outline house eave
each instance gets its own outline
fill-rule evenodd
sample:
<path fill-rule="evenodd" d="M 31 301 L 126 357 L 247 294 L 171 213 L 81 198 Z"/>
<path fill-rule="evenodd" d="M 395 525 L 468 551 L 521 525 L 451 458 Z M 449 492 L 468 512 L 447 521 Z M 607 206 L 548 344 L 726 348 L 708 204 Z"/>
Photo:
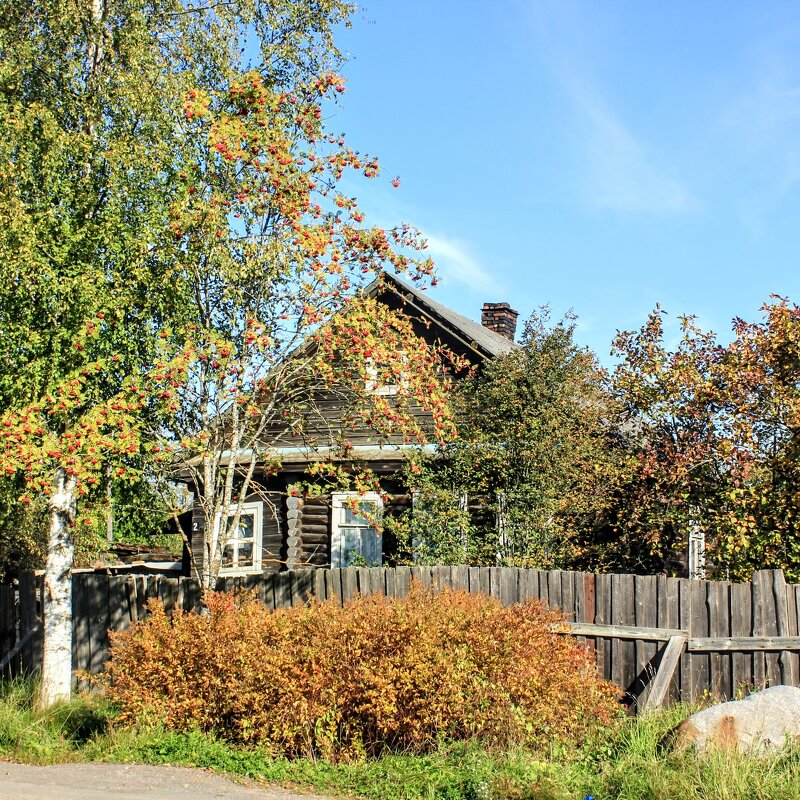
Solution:
<path fill-rule="evenodd" d="M 268 447 L 255 449 L 250 448 L 237 451 L 225 450 L 219 454 L 219 463 L 223 466 L 248 462 L 255 455 L 258 461 L 274 460 L 283 465 L 311 463 L 317 461 L 355 462 L 370 461 L 404 461 L 413 453 L 435 454 L 440 447 L 435 444 L 420 444 L 402 444 L 358 445 L 349 448 L 345 454 L 340 447 L 322 447 L 300 446 Z M 185 462 L 188 467 L 196 467 L 202 464 L 202 456 L 197 456 Z"/>

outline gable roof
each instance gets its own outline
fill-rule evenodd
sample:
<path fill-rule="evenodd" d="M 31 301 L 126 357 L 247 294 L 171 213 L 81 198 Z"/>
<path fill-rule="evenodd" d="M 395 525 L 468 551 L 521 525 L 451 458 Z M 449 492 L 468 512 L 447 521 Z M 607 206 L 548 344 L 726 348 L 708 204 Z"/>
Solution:
<path fill-rule="evenodd" d="M 383 273 L 364 289 L 364 293 L 369 296 L 375 296 L 385 289 L 393 291 L 432 320 L 443 326 L 483 356 L 492 357 L 507 353 L 519 347 L 516 343 L 502 335 L 458 313 L 446 306 L 432 299 L 426 294 L 391 273 Z"/>

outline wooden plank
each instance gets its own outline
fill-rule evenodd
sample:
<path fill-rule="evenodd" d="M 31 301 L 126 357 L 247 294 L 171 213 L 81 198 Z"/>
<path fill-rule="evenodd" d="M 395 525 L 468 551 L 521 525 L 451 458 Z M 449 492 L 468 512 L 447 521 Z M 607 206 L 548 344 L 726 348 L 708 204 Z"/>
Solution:
<path fill-rule="evenodd" d="M 144 576 L 146 585 L 145 594 L 148 607 L 150 603 L 150 601 L 159 599 L 160 589 L 160 585 L 162 580 L 162 576 L 152 575 Z"/>
<path fill-rule="evenodd" d="M 412 566 L 410 569 L 411 571 L 411 577 L 412 581 L 416 581 L 419 585 L 425 589 L 432 589 L 432 577 L 431 568 L 429 567 Z"/>
<path fill-rule="evenodd" d="M 397 597 L 397 569 L 388 568 L 384 570 L 384 592 L 387 597 Z"/>
<path fill-rule="evenodd" d="M 537 571 L 538 581 L 538 597 L 546 605 L 550 606 L 549 590 L 547 576 L 547 571 Z"/>
<path fill-rule="evenodd" d="M 501 589 L 498 568 L 494 567 L 488 567 L 489 580 L 488 595 L 499 602 L 501 602 Z"/>
<path fill-rule="evenodd" d="M 16 634 L 16 592 L 12 586 L 0 586 L 0 653 L 3 657 L 3 666 L 0 670 L 0 679 L 14 677 L 18 671 L 18 644 Z"/>
<path fill-rule="evenodd" d="M 611 575 L 607 574 L 596 575 L 595 582 L 595 620 L 597 624 L 611 624 Z M 610 639 L 600 639 L 597 644 L 598 670 L 600 675 L 606 680 L 612 680 L 612 643 Z"/>
<path fill-rule="evenodd" d="M 250 599 L 255 599 L 260 600 L 260 589 L 262 582 L 262 573 L 261 573 L 244 576 L 241 581 L 241 590 L 248 595 Z"/>
<path fill-rule="evenodd" d="M 552 608 L 562 609 L 561 576 L 560 571 L 552 570 L 547 571 L 548 603 Z"/>
<path fill-rule="evenodd" d="M 269 610 L 275 610 L 275 576 L 279 573 L 275 572 L 262 573 L 259 588 L 259 599 Z"/>
<path fill-rule="evenodd" d="M 139 619 L 137 597 L 137 588 L 135 576 L 131 575 L 124 576 L 125 594 L 125 600 L 123 608 L 123 614 L 126 614 L 131 624 L 139 623 Z"/>
<path fill-rule="evenodd" d="M 706 581 L 694 579 L 691 583 L 692 611 L 691 635 L 695 637 L 709 636 L 709 611 L 707 603 L 707 592 Z M 690 656 L 691 667 L 693 676 L 693 701 L 698 702 L 711 687 L 709 682 L 710 674 L 710 662 L 709 655 L 705 653 L 695 653 Z"/>
<path fill-rule="evenodd" d="M 707 581 L 707 604 L 709 612 L 709 636 L 730 636 L 729 583 L 721 581 Z M 729 654 L 716 651 L 710 654 L 709 675 L 709 688 L 712 696 L 718 699 L 727 700 L 732 698 L 731 673 L 731 658 Z"/>
<path fill-rule="evenodd" d="M 458 565 L 453 567 L 451 573 L 452 587 L 457 590 L 463 591 L 467 591 L 469 587 L 469 582 L 468 567 L 465 565 Z"/>
<path fill-rule="evenodd" d="M 752 584 L 746 584 L 731 584 L 730 591 L 731 619 L 730 633 L 732 638 L 750 637 L 753 629 L 752 606 Z M 754 660 L 752 652 L 738 652 L 731 653 L 732 673 L 731 677 L 732 693 L 734 697 L 745 694 L 754 687 Z"/>
<path fill-rule="evenodd" d="M 629 703 L 634 700 L 636 669 L 635 641 L 616 638 L 612 641 L 612 679 L 628 696 Z M 612 578 L 612 624 L 623 626 L 635 626 L 634 575 L 620 575 L 614 574 Z"/>
<path fill-rule="evenodd" d="M 661 658 L 658 664 L 657 672 L 652 684 L 648 697 L 644 705 L 644 712 L 651 712 L 663 707 L 669 695 L 669 691 L 686 642 L 686 636 L 673 636 L 663 648 Z"/>
<path fill-rule="evenodd" d="M 329 600 L 334 600 L 341 604 L 343 596 L 341 569 L 333 569 L 325 570 L 326 595 Z"/>
<path fill-rule="evenodd" d="M 661 575 L 656 577 L 657 609 L 657 626 L 664 628 L 679 628 L 679 587 L 678 580 Z M 669 699 L 677 702 L 680 698 L 680 662 L 681 656 L 675 668 L 669 690 Z"/>
<path fill-rule="evenodd" d="M 292 603 L 291 571 L 284 571 L 276 573 L 272 573 L 275 609 L 286 609 L 291 607 Z"/>
<path fill-rule="evenodd" d="M 102 671 L 104 663 L 108 660 L 108 631 L 109 627 L 108 604 L 108 579 L 107 575 L 90 573 L 82 576 L 86 596 L 86 607 L 88 618 L 89 648 L 89 658 L 87 670 L 90 674 L 98 674 Z"/>
<path fill-rule="evenodd" d="M 371 577 L 368 571 L 368 568 L 360 568 L 356 568 L 356 586 L 358 595 L 363 596 L 371 593 Z"/>
<path fill-rule="evenodd" d="M 35 644 L 35 631 L 38 624 L 35 578 L 33 571 L 24 571 L 19 573 L 18 582 L 18 600 L 19 604 L 20 640 L 25 637 L 25 643 L 19 650 L 21 674 L 30 675 L 37 673 L 41 667 L 41 653 L 36 651 Z"/>
<path fill-rule="evenodd" d="M 797 586 L 787 585 L 787 600 L 788 636 L 796 636 L 800 635 L 800 629 L 798 625 Z M 800 685 L 800 653 L 792 653 L 793 663 L 793 671 L 796 681 L 795 685 Z"/>
<path fill-rule="evenodd" d="M 692 633 L 692 586 L 694 581 L 682 578 L 678 579 L 679 612 L 679 627 Z M 694 702 L 694 683 L 691 658 L 688 654 L 684 654 L 680 661 L 680 684 L 681 690 L 680 701 L 686 703 Z"/>
<path fill-rule="evenodd" d="M 163 604 L 167 614 L 171 615 L 177 604 L 179 583 L 178 579 L 168 578 L 162 578 L 159 588 L 159 598 Z"/>
<path fill-rule="evenodd" d="M 585 580 L 586 576 L 583 572 L 574 573 L 574 598 L 573 602 L 574 610 L 574 615 L 571 619 L 576 622 L 593 622 L 593 620 L 585 620 L 586 612 L 586 604 L 585 600 L 586 592 Z"/>
<path fill-rule="evenodd" d="M 195 612 L 199 610 L 201 606 L 203 593 L 201 588 L 201 584 L 197 578 L 186 578 L 184 585 L 184 607 L 187 612 Z"/>
<path fill-rule="evenodd" d="M 777 625 L 773 626 L 772 621 L 775 615 L 774 598 L 772 590 L 772 573 L 768 570 L 760 570 L 753 573 L 752 582 L 753 636 L 765 638 L 773 638 L 777 636 Z M 779 677 L 778 656 L 769 654 L 763 651 L 753 653 L 754 663 L 754 688 L 760 689 L 770 685 L 775 685 Z"/>
<path fill-rule="evenodd" d="M 595 584 L 594 575 L 587 573 L 580 573 L 576 587 L 576 621 L 589 624 L 593 624 L 595 615 Z M 596 640 L 593 638 L 582 638 L 581 640 L 589 650 L 593 659 L 596 663 L 597 658 L 596 651 Z"/>
<path fill-rule="evenodd" d="M 496 574 L 499 582 L 499 598 L 503 606 L 509 606 L 518 602 L 519 594 L 517 586 L 518 580 L 518 570 L 510 567 L 497 568 Z"/>
<path fill-rule="evenodd" d="M 634 692 L 637 699 L 637 709 L 646 706 L 651 683 L 655 675 L 655 661 L 659 651 L 658 643 L 645 639 L 638 639 L 635 643 L 636 682 Z M 657 593 L 656 578 L 652 576 L 638 576 L 634 577 L 634 600 L 635 622 L 636 626 L 651 627 L 657 626 Z"/>
<path fill-rule="evenodd" d="M 568 620 L 573 621 L 577 621 L 575 602 L 575 579 L 576 573 L 571 571 L 561 571 L 561 594 L 562 610 Z"/>
<path fill-rule="evenodd" d="M 672 629 L 618 625 L 579 623 L 569 623 L 565 624 L 565 632 L 576 635 L 592 636 L 598 638 L 618 639 L 634 641 L 665 642 L 676 636 L 689 636 L 688 631 L 680 629 Z"/>
<path fill-rule="evenodd" d="M 44 635 L 44 575 L 36 575 L 34 582 L 36 597 L 36 615 L 37 621 L 34 630 L 34 634 L 32 638 L 33 644 L 33 651 L 35 655 L 35 659 L 40 663 L 43 657 Z"/>
<path fill-rule="evenodd" d="M 437 591 L 451 586 L 451 566 L 435 566 L 431 568 L 431 586 Z"/>
<path fill-rule="evenodd" d="M 109 630 L 116 631 L 126 631 L 135 622 L 131 609 L 136 607 L 131 587 L 132 583 L 130 575 L 108 575 L 108 620 Z"/>
<path fill-rule="evenodd" d="M 520 584 L 520 601 L 526 601 L 532 599 L 539 599 L 539 588 L 538 571 L 533 569 L 523 569 Z"/>
<path fill-rule="evenodd" d="M 358 595 L 358 583 L 357 568 L 350 567 L 341 569 L 342 591 L 342 599 L 343 603 L 351 601 Z"/>
<path fill-rule="evenodd" d="M 291 576 L 291 590 L 290 588 L 291 604 L 294 607 L 300 607 L 308 604 L 312 591 L 313 571 L 309 569 L 296 569 L 287 573 Z"/>
<path fill-rule="evenodd" d="M 795 609 L 797 622 L 797 626 L 795 632 L 798 635 L 800 635 L 800 585 L 794 585 Z"/>
<path fill-rule="evenodd" d="M 489 597 L 491 596 L 491 570 L 487 567 L 480 567 L 478 575 L 478 582 L 479 592 Z"/>
<path fill-rule="evenodd" d="M 73 573 L 72 580 L 73 643 L 73 673 L 79 673 L 88 671 L 90 656 L 90 643 L 88 606 L 84 589 L 85 585 L 85 574 Z"/>
<path fill-rule="evenodd" d="M 395 581 L 395 596 L 400 597 L 407 597 L 411 583 L 411 569 L 407 566 L 396 567 L 394 571 Z"/>
<path fill-rule="evenodd" d="M 776 612 L 775 622 L 777 636 L 781 638 L 789 637 L 790 633 L 788 605 L 788 592 L 784 574 L 781 569 L 772 570 L 772 582 L 774 601 Z M 794 668 L 794 657 L 788 649 L 780 653 L 778 657 L 778 664 L 780 672 L 780 683 L 786 685 L 796 685 L 797 674 Z"/>
<path fill-rule="evenodd" d="M 20 652 L 35 635 L 36 629 L 31 629 L 17 643 L 0 658 L 0 675 L 8 668 L 9 668 L 13 661 L 18 658 Z"/>
<path fill-rule="evenodd" d="M 385 596 L 386 592 L 385 585 L 386 576 L 387 569 L 380 567 L 373 567 L 368 569 L 371 582 L 371 593 Z"/>
<path fill-rule="evenodd" d="M 320 569 L 315 569 L 313 577 L 313 594 L 317 601 L 324 602 L 327 598 L 325 574 L 326 570 Z"/>
<path fill-rule="evenodd" d="M 690 637 L 688 644 L 688 649 L 695 652 L 733 652 L 737 651 L 746 652 L 778 652 L 783 650 L 796 652 L 800 651 L 800 637 Z"/>

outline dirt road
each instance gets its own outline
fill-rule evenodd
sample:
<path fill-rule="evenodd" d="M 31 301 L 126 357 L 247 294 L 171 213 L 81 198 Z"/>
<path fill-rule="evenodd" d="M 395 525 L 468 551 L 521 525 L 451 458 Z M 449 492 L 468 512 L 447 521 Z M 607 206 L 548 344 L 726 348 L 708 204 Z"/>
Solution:
<path fill-rule="evenodd" d="M 239 783 L 203 770 L 190 768 L 98 763 L 73 763 L 42 767 L 0 762 L 0 800 L 215 800 L 219 798 L 226 800 L 332 800 L 314 795 L 294 793 L 280 788 L 262 787 L 251 782 Z"/>

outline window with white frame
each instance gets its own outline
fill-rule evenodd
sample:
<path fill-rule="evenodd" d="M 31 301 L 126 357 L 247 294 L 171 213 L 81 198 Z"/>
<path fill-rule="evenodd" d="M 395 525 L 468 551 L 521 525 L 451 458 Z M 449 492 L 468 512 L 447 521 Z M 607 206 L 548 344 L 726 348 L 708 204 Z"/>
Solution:
<path fill-rule="evenodd" d="M 366 390 L 369 394 L 388 396 L 393 396 L 398 394 L 400 387 L 407 387 L 409 382 L 406 374 L 401 375 L 399 382 L 391 383 L 385 383 L 373 359 L 369 356 L 366 361 Z M 403 353 L 400 358 L 404 366 L 407 362 L 407 356 Z"/>
<path fill-rule="evenodd" d="M 229 574 L 242 573 L 261 572 L 262 509 L 262 503 L 247 503 L 242 505 L 237 527 L 233 530 L 228 532 L 228 537 L 223 546 L 222 553 L 221 573 Z M 225 523 L 229 529 L 231 519 L 236 515 L 237 506 L 231 506 Z"/>
<path fill-rule="evenodd" d="M 337 493 L 332 496 L 331 557 L 331 567 L 366 566 L 381 566 L 382 560 L 381 536 L 378 529 L 383 507 L 381 495 L 374 493 Z"/>

